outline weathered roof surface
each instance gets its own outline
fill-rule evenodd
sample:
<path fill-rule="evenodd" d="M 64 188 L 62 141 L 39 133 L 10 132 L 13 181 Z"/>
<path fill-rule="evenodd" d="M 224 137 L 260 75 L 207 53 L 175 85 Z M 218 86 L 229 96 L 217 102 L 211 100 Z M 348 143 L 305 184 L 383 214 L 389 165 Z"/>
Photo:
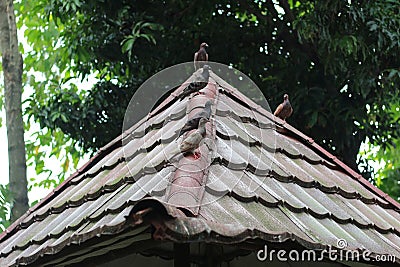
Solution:
<path fill-rule="evenodd" d="M 337 247 L 338 239 L 344 239 L 348 242 L 347 250 L 370 250 L 373 256 L 384 254 L 394 255 L 400 264 L 400 205 L 315 143 L 314 141 L 259 106 L 212 73 L 209 85 L 204 89 L 205 95 L 199 95 L 179 101 L 176 97 L 184 87 L 179 88 L 148 116 L 98 152 L 90 161 L 0 235 L 0 266 L 19 266 L 40 263 L 44 266 L 63 266 L 106 253 L 113 249 L 120 249 L 139 240 L 152 239 L 179 242 L 199 242 L 203 241 L 227 244 L 242 243 L 253 244 L 273 243 L 277 245 L 292 242 L 306 249 L 322 249 L 330 246 Z M 175 141 L 178 131 L 189 117 L 200 110 L 209 98 L 213 101 L 211 121 L 207 125 L 207 140 L 200 148 L 202 155 L 197 161 L 192 156 L 170 158 L 180 141 Z"/>

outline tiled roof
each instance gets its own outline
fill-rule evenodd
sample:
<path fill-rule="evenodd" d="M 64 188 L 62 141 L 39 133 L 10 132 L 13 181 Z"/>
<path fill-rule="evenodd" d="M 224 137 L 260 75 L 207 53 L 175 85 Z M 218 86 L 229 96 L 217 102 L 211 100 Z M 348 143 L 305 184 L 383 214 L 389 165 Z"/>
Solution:
<path fill-rule="evenodd" d="M 213 242 L 223 244 L 252 244 L 256 247 L 266 242 L 277 245 L 293 242 L 305 249 L 322 249 L 328 246 L 337 247 L 337 239 L 344 239 L 348 242 L 347 250 L 370 250 L 373 257 L 382 254 L 396 255 L 396 262 L 400 264 L 400 205 L 315 143 L 314 141 L 250 100 L 213 73 L 203 95 L 198 95 L 181 100 L 176 98 L 184 87 L 179 88 L 149 115 L 101 150 L 90 161 L 0 235 L 0 266 L 18 266 L 41 263 L 53 267 L 62 261 L 62 266 L 106 253 L 113 249 L 120 249 L 138 240 L 139 232 L 148 239 L 179 242 Z M 202 156 L 197 160 L 190 156 L 169 158 L 179 142 L 175 140 L 179 130 L 188 118 L 200 110 L 209 98 L 213 102 L 211 119 L 207 126 L 206 142 L 199 148 Z"/>

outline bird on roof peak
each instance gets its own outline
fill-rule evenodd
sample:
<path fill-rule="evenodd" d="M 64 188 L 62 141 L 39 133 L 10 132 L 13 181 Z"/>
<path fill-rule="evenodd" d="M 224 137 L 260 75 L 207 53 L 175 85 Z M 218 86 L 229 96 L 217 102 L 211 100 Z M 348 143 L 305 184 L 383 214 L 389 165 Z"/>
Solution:
<path fill-rule="evenodd" d="M 204 65 L 201 72 L 195 72 L 193 75 L 193 81 L 186 87 L 183 90 L 179 97 L 181 99 L 182 99 L 188 96 L 193 93 L 198 92 L 207 86 L 209 81 L 209 71 L 212 68 L 208 65 Z"/>
<path fill-rule="evenodd" d="M 195 70 L 196 70 L 202 67 L 208 60 L 208 55 L 205 48 L 207 48 L 210 46 L 206 43 L 205 42 L 201 43 L 199 50 L 194 54 L 194 66 Z"/>
<path fill-rule="evenodd" d="M 211 69 L 210 65 L 206 64 L 202 67 L 203 71 L 203 72 L 209 70 L 207 71 L 211 70 Z"/>
<path fill-rule="evenodd" d="M 284 94 L 284 101 L 280 104 L 279 104 L 274 113 L 275 116 L 281 118 L 282 120 L 286 120 L 293 112 L 293 109 L 290 103 L 288 94 Z"/>
<path fill-rule="evenodd" d="M 199 127 L 199 123 L 201 118 L 205 118 L 208 120 L 209 120 L 211 113 L 211 108 L 212 104 L 211 100 L 208 100 L 205 104 L 204 109 L 199 112 L 189 119 L 187 121 L 183 127 L 181 129 L 178 135 L 177 139 L 185 133 L 190 131 Z"/>
<path fill-rule="evenodd" d="M 173 155 L 171 159 L 180 154 L 183 154 L 184 156 L 192 154 L 194 157 L 194 159 L 198 159 L 201 155 L 200 151 L 196 151 L 199 147 L 201 143 L 201 141 L 205 138 L 206 134 L 206 123 L 210 120 L 208 119 L 203 117 L 199 119 L 197 130 L 192 132 L 183 139 L 179 146 L 179 150 L 172 153 Z"/>
<path fill-rule="evenodd" d="M 180 150 L 183 155 L 190 153 L 193 154 L 195 159 L 197 159 L 201 157 L 200 151 L 195 151 L 200 145 L 201 142 L 206 135 L 206 130 L 205 126 L 209 119 L 205 118 L 200 118 L 198 128 L 197 130 L 187 136 L 181 143 L 179 147 Z"/>

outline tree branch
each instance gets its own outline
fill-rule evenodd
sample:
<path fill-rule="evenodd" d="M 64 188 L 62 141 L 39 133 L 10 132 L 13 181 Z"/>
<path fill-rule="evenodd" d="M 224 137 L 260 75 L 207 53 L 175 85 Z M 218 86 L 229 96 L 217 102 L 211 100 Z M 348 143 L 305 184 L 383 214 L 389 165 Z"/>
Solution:
<path fill-rule="evenodd" d="M 294 15 L 293 14 L 287 1 L 283 0 L 278 0 L 279 4 L 283 9 L 285 13 L 285 15 L 288 19 L 288 22 L 293 23 L 293 22 L 295 19 Z"/>
<path fill-rule="evenodd" d="M 185 13 L 189 12 L 192 8 L 196 6 L 196 2 L 198 2 L 194 0 L 192 1 L 191 1 L 189 5 L 182 10 L 174 14 L 173 15 L 172 17 L 176 20 L 181 18 Z"/>
<path fill-rule="evenodd" d="M 306 43 L 302 44 L 298 41 L 297 36 L 297 31 L 293 29 L 290 33 L 288 27 L 284 26 L 282 30 L 278 36 L 278 38 L 283 40 L 288 46 L 301 51 L 313 62 L 317 65 L 320 65 L 320 61 L 318 55 L 316 51 L 311 44 Z M 240 0 L 240 4 L 246 8 L 260 19 L 264 20 L 268 23 L 273 23 L 269 16 L 263 15 L 259 7 L 255 7 L 249 4 L 249 2 L 244 0 Z M 280 20 L 278 11 L 277 11 L 273 2 L 271 1 L 266 1 L 265 4 L 268 11 L 276 20 Z M 284 10 L 287 9 L 285 12 L 292 19 L 291 23 L 293 22 L 294 16 L 290 9 L 290 8 L 287 2 L 283 0 L 280 0 L 279 2 Z"/>
<path fill-rule="evenodd" d="M 249 11 L 255 15 L 259 18 L 262 19 L 268 23 L 272 23 L 272 19 L 268 16 L 263 15 L 258 7 L 253 7 L 255 6 L 248 4 L 252 1 L 243 0 L 239 0 L 240 5 L 244 7 L 245 9 Z"/>
<path fill-rule="evenodd" d="M 7 0 L 7 13 L 8 17 L 9 33 L 10 37 L 9 40 L 10 46 L 9 46 L 12 53 L 20 54 L 19 53 L 18 46 L 17 31 L 16 24 L 16 20 L 14 12 L 13 0 Z"/>
<path fill-rule="evenodd" d="M 9 38 L 9 30 L 7 12 L 7 8 L 6 1 L 4 0 L 0 0 L 0 52 L 3 53 L 9 48 L 10 41 Z"/>
<path fill-rule="evenodd" d="M 274 18 L 279 19 L 279 14 L 275 8 L 273 2 L 271 1 L 266 1 L 266 3 L 265 3 L 268 10 L 272 14 Z"/>

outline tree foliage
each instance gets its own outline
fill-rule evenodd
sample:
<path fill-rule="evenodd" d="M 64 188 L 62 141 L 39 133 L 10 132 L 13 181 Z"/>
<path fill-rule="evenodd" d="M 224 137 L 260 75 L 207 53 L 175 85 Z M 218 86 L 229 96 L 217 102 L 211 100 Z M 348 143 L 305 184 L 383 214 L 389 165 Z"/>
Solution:
<path fill-rule="evenodd" d="M 400 186 L 399 182 L 400 172 L 400 150 L 398 149 L 400 146 L 400 141 L 398 138 L 395 144 L 385 149 L 380 148 L 378 152 L 372 159 L 379 162 L 383 162 L 383 168 L 379 169 L 375 178 L 376 185 L 385 192 L 391 196 L 398 201 L 400 200 Z"/>
<path fill-rule="evenodd" d="M 400 199 L 400 186 L 399 182 L 400 172 L 400 139 L 392 139 L 393 145 L 389 146 L 380 146 L 376 147 L 371 144 L 367 143 L 367 147 L 359 151 L 363 158 L 368 161 L 372 161 L 376 164 L 379 164 L 379 166 L 374 174 L 374 184 L 387 193 L 395 199 L 399 201 Z M 386 110 L 392 114 L 394 119 L 398 122 L 400 119 L 400 99 L 397 99 L 391 106 L 386 106 L 380 107 Z M 389 139 L 391 136 L 388 136 Z"/>
<path fill-rule="evenodd" d="M 80 96 L 73 89 L 67 90 L 71 97 L 58 96 L 37 105 L 33 115 L 49 128 L 58 127 L 81 142 L 87 148 L 95 149 L 103 145 L 119 132 L 105 133 L 110 138 L 98 138 L 93 135 L 99 125 L 109 129 L 115 129 L 129 98 L 141 82 L 162 68 L 184 61 L 190 61 L 199 43 L 205 40 L 211 44 L 209 51 L 211 60 L 231 64 L 247 74 L 261 87 L 273 106 L 280 102 L 284 91 L 290 93 L 295 110 L 291 123 L 343 157 L 348 164 L 354 167 L 360 143 L 368 136 L 374 144 L 385 146 L 391 142 L 387 137 L 398 138 L 400 129 L 390 113 L 380 107 L 389 105 L 398 97 L 400 76 L 398 55 L 400 39 L 400 21 L 396 1 L 302 1 L 280 1 L 275 5 L 271 1 L 259 2 L 241 1 L 237 2 L 221 1 L 217 4 L 192 1 L 172 1 L 167 4 L 157 1 L 66 1 L 52 0 L 46 8 L 48 18 L 55 18 L 63 24 L 60 37 L 75 65 L 70 70 L 80 75 L 87 75 L 96 71 L 100 82 Z M 48 111 L 63 110 L 65 117 L 49 121 Z M 95 119 L 91 125 L 86 125 L 79 115 L 84 109 L 83 118 L 91 111 Z M 74 100 L 80 98 L 79 106 L 69 107 Z M 373 112 L 368 112 L 367 107 L 375 108 Z"/>
<path fill-rule="evenodd" d="M 77 168 L 78 163 L 84 152 L 77 144 L 77 140 L 73 139 L 59 128 L 46 128 L 46 122 L 40 122 L 41 127 L 36 129 L 34 123 L 38 118 L 34 116 L 38 107 L 43 107 L 42 113 L 45 119 L 53 121 L 58 120 L 66 122 L 67 118 L 63 112 L 69 111 L 55 109 L 51 110 L 43 108 L 47 103 L 52 100 L 66 88 L 70 92 L 76 94 L 82 94 L 83 89 L 79 90 L 73 82 L 73 78 L 79 75 L 73 72 L 74 63 L 66 46 L 62 44 L 62 40 L 60 34 L 63 30 L 63 25 L 55 20 L 51 16 L 47 17 L 46 13 L 48 1 L 32 1 L 28 0 L 17 2 L 16 9 L 18 16 L 18 27 L 23 31 L 28 45 L 20 48 L 24 51 L 24 71 L 23 75 L 24 87 L 28 97 L 24 102 L 25 110 L 25 129 L 33 134 L 26 144 L 28 165 L 34 166 L 37 174 L 47 174 L 47 179 L 38 182 L 35 177 L 30 177 L 30 190 L 34 185 L 46 188 L 51 188 L 63 181 L 64 177 L 72 170 Z M 61 163 L 61 172 L 54 175 L 49 167 L 45 165 L 44 160 L 52 157 L 57 158 Z M 64 98 L 69 95 L 66 91 Z M 68 103 L 74 100 L 68 99 Z"/>
<path fill-rule="evenodd" d="M 11 209 L 10 205 L 12 201 L 10 194 L 9 186 L 0 184 L 0 232 L 1 232 L 7 228 L 10 224 L 10 220 L 9 215 L 11 211 Z"/>

